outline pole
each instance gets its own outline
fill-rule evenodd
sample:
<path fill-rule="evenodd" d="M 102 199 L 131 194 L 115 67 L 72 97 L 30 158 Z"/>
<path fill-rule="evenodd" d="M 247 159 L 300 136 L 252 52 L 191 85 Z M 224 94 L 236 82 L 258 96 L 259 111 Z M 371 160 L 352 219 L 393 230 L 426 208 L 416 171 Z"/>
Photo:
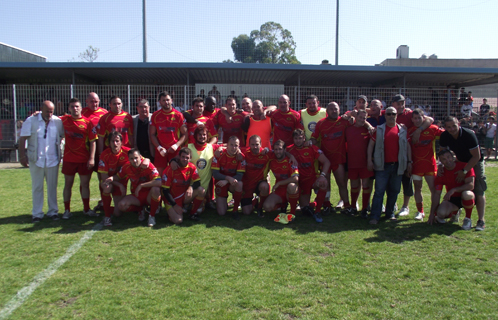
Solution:
<path fill-rule="evenodd" d="M 143 0 L 143 62 L 146 63 L 147 61 L 147 49 L 146 30 L 146 0 Z"/>
<path fill-rule="evenodd" d="M 338 43 L 339 29 L 339 0 L 336 0 L 336 34 L 335 53 L 335 65 L 338 65 L 338 49 L 339 41 Z"/>

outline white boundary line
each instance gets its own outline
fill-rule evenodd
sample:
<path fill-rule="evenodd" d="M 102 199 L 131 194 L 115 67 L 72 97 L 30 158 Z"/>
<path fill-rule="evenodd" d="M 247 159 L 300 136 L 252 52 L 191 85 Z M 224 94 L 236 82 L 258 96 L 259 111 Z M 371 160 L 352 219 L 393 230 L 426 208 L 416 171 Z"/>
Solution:
<path fill-rule="evenodd" d="M 34 277 L 31 283 L 20 290 L 17 293 L 4 307 L 0 312 L 0 320 L 6 319 L 8 317 L 29 298 L 32 293 L 49 278 L 84 245 L 87 241 L 91 239 L 96 232 L 102 229 L 103 225 L 102 223 L 97 223 L 91 230 L 87 231 L 81 239 L 70 247 L 69 247 L 64 255 L 50 264 L 47 268 Z"/>

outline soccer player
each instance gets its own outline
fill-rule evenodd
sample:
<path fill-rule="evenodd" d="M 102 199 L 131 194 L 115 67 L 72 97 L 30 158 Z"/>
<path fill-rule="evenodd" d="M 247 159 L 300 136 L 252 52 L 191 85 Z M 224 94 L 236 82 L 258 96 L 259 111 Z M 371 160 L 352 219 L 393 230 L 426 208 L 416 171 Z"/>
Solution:
<path fill-rule="evenodd" d="M 213 144 L 217 142 L 217 138 L 218 134 L 215 128 L 212 120 L 207 117 L 203 115 L 204 109 L 204 101 L 201 97 L 196 97 L 192 102 L 192 109 L 187 111 L 183 112 L 187 128 L 187 136 L 188 134 L 187 144 L 195 142 L 195 137 L 194 133 L 196 128 L 200 125 L 204 125 L 208 130 L 209 135 L 208 139 L 208 143 Z"/>
<path fill-rule="evenodd" d="M 423 110 L 418 108 L 412 111 L 412 122 L 415 125 L 408 130 L 408 140 L 410 143 L 412 154 L 413 165 L 412 166 L 412 176 L 414 187 L 414 196 L 418 212 L 414 220 L 422 220 L 425 216 L 423 205 L 422 186 L 423 178 L 425 178 L 430 191 L 431 195 L 435 192 L 434 185 L 434 181 L 437 170 L 436 160 L 434 153 L 434 140 L 441 135 L 444 131 L 435 125 L 432 125 L 421 133 L 418 143 L 414 143 L 411 138 L 411 134 L 421 126 L 425 119 Z"/>
<path fill-rule="evenodd" d="M 356 208 L 356 204 L 359 197 L 360 189 L 362 187 L 362 202 L 361 217 L 365 219 L 368 217 L 367 213 L 367 209 L 370 202 L 370 198 L 372 190 L 373 182 L 370 178 L 375 174 L 367 169 L 367 151 L 370 138 L 370 133 L 364 126 L 366 120 L 367 112 L 362 109 L 357 110 L 355 125 L 346 128 L 345 134 L 347 146 L 348 179 L 350 180 L 351 190 L 351 202 L 352 206 L 349 212 L 354 215 Z"/>
<path fill-rule="evenodd" d="M 232 216 L 235 220 L 239 219 L 238 207 L 242 198 L 243 186 L 241 179 L 245 171 L 246 164 L 244 159 L 240 160 L 237 159 L 237 154 L 240 143 L 239 138 L 235 136 L 233 136 L 228 139 L 227 149 L 222 152 L 220 156 L 213 159 L 212 166 L 212 173 L 215 180 L 215 187 L 217 211 L 219 215 L 225 215 L 227 211 L 228 207 L 227 199 L 228 195 L 228 191 L 232 192 L 234 201 Z"/>
<path fill-rule="evenodd" d="M 435 180 L 435 191 L 432 195 L 431 211 L 428 221 L 429 225 L 433 223 L 434 219 L 439 223 L 445 223 L 447 218 L 451 218 L 452 221 L 458 222 L 458 210 L 463 207 L 465 210 L 466 216 L 463 222 L 462 229 L 469 230 L 472 228 L 471 214 L 475 203 L 474 201 L 475 197 L 473 192 L 475 175 L 472 168 L 466 173 L 463 181 L 457 182 L 456 177 L 459 171 L 463 170 L 467 164 L 462 162 L 455 162 L 455 158 L 452 151 L 445 149 L 439 153 L 439 158 L 444 167 L 444 171 L 441 176 L 438 175 Z M 447 193 L 443 196 L 443 201 L 439 204 L 443 186 L 446 186 Z"/>
<path fill-rule="evenodd" d="M 250 145 L 249 139 L 253 136 L 257 134 L 260 138 L 262 147 L 265 148 L 271 149 L 270 139 L 272 131 L 272 123 L 271 118 L 266 116 L 269 112 L 270 113 L 276 109 L 276 106 L 270 106 L 264 109 L 262 102 L 259 100 L 255 100 L 252 104 L 252 114 L 245 117 L 242 127 L 243 131 L 247 133 L 247 137 L 246 146 Z M 251 99 L 247 98 L 243 98 L 243 104 L 245 99 Z"/>
<path fill-rule="evenodd" d="M 290 109 L 291 101 L 287 95 L 280 95 L 278 102 L 278 109 L 269 114 L 272 120 L 273 126 L 273 141 L 282 140 L 288 146 L 293 144 L 292 132 L 296 129 L 303 129 L 303 126 L 301 122 L 301 115 L 297 111 Z"/>
<path fill-rule="evenodd" d="M 245 112 L 239 113 L 236 112 L 236 100 L 232 97 L 228 97 L 225 104 L 227 115 L 223 111 L 218 117 L 218 121 L 220 129 L 221 127 L 223 138 L 223 143 L 228 143 L 228 139 L 232 136 L 236 136 L 239 139 L 241 146 L 245 146 L 244 133 L 242 129 L 242 125 L 247 114 Z"/>
<path fill-rule="evenodd" d="M 311 95 L 306 98 L 306 108 L 300 111 L 301 120 L 305 131 L 306 136 L 306 140 L 310 140 L 312 133 L 315 131 L 316 123 L 327 116 L 326 109 L 320 107 L 319 105 L 320 103 L 317 96 Z"/>
<path fill-rule="evenodd" d="M 72 187 L 74 183 L 75 174 L 78 173 L 80 177 L 80 192 L 84 206 L 83 213 L 89 216 L 94 217 L 99 216 L 96 212 L 90 209 L 89 199 L 90 195 L 89 183 L 94 165 L 97 134 L 90 120 L 82 116 L 82 107 L 80 101 L 76 98 L 72 98 L 69 102 L 69 109 L 70 115 L 66 115 L 61 117 L 64 129 L 66 142 L 65 145 L 62 170 L 65 178 L 65 183 L 63 193 L 65 211 L 62 217 L 64 219 L 68 219 L 72 217 L 70 206 Z"/>
<path fill-rule="evenodd" d="M 300 193 L 299 202 L 303 213 L 314 218 L 317 223 L 324 221 L 318 212 L 322 207 L 328 188 L 328 182 L 326 177 L 330 167 L 330 163 L 326 156 L 315 145 L 305 146 L 305 132 L 301 129 L 296 129 L 293 133 L 293 138 L 294 144 L 287 147 L 287 151 L 294 156 L 298 163 L 299 177 L 299 187 Z M 312 189 L 318 190 L 316 200 L 315 212 L 309 205 L 310 203 L 311 194 Z M 318 162 L 321 166 L 322 170 L 320 174 L 318 170 Z"/>
<path fill-rule="evenodd" d="M 195 165 L 189 162 L 191 158 L 191 150 L 188 148 L 182 148 L 179 152 L 179 167 L 174 170 L 170 165 L 166 168 L 162 176 L 162 197 L 167 202 L 166 209 L 170 220 L 175 224 L 181 224 L 183 221 L 183 207 L 188 204 L 193 202 L 189 218 L 195 221 L 200 221 L 197 211 L 203 202 L 205 195 L 205 190 L 201 185 L 199 176 Z"/>
<path fill-rule="evenodd" d="M 161 199 L 161 177 L 158 171 L 153 164 L 149 164 L 145 169 L 142 165 L 143 159 L 138 149 L 130 149 L 127 154 L 129 162 L 124 165 L 118 173 L 117 176 L 120 180 L 129 179 L 131 183 L 131 194 L 126 196 L 118 203 L 118 207 L 121 212 L 135 211 L 140 213 L 144 209 L 143 207 L 149 204 L 150 206 L 150 211 L 148 221 L 148 226 L 153 227 L 156 223 L 155 216 L 156 212 L 160 205 Z"/>
<path fill-rule="evenodd" d="M 170 94 L 164 91 L 159 94 L 158 99 L 161 109 L 154 112 L 151 119 L 151 123 L 149 127 L 150 140 L 157 150 L 154 163 L 161 175 L 171 159 L 175 157 L 178 153 L 178 148 L 183 145 L 186 139 L 185 133 L 186 131 L 186 127 L 182 128 L 184 120 L 183 115 L 172 107 L 172 100 Z"/>
<path fill-rule="evenodd" d="M 299 189 L 298 185 L 299 179 L 299 172 L 297 166 L 291 165 L 290 160 L 286 155 L 285 150 L 285 142 L 281 140 L 276 140 L 273 146 L 274 159 L 270 160 L 268 167 L 272 172 L 275 177 L 275 184 L 272 188 L 272 191 L 266 200 L 263 205 L 265 211 L 270 212 L 274 210 L 276 206 L 288 201 L 290 204 L 290 214 L 292 215 L 292 219 L 295 214 L 299 197 Z M 290 219 L 282 220 L 281 214 L 274 220 L 276 221 L 286 223 Z"/>
<path fill-rule="evenodd" d="M 117 131 L 121 133 L 123 138 L 123 145 L 129 147 L 133 147 L 133 119 L 128 113 L 122 110 L 123 105 L 121 99 L 117 96 L 112 96 L 109 103 L 110 111 L 100 118 L 97 131 L 100 139 L 98 141 L 98 151 L 100 155 L 107 146 L 108 141 L 107 137 L 111 131 Z"/>
<path fill-rule="evenodd" d="M 248 146 L 243 152 L 246 162 L 246 170 L 242 178 L 242 182 L 244 187 L 244 193 L 241 202 L 242 208 L 242 212 L 247 215 L 251 213 L 253 208 L 252 199 L 254 193 L 259 196 L 259 203 L 257 208 L 258 216 L 260 217 L 264 217 L 263 210 L 263 205 L 270 192 L 270 186 L 267 180 L 267 176 L 265 170 L 268 163 L 273 153 L 263 152 L 266 149 L 261 147 L 261 138 L 257 135 L 252 135 L 248 141 Z"/>

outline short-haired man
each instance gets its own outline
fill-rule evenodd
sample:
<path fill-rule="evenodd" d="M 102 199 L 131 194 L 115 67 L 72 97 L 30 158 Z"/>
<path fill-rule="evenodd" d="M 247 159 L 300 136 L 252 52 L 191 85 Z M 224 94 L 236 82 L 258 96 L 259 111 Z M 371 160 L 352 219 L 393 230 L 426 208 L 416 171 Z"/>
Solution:
<path fill-rule="evenodd" d="M 216 98 L 212 96 L 208 96 L 205 100 L 205 107 L 202 115 L 212 120 L 214 125 L 217 130 L 218 128 L 218 114 L 220 110 L 220 109 L 216 107 L 217 103 L 217 102 Z"/>
<path fill-rule="evenodd" d="M 298 168 L 300 176 L 299 181 L 299 189 L 300 193 L 299 202 L 303 213 L 314 218 L 317 223 L 324 221 L 319 213 L 321 209 L 325 199 L 328 187 L 327 174 L 329 172 L 330 162 L 320 149 L 315 145 L 305 146 L 305 132 L 301 129 L 296 129 L 293 133 L 293 137 L 294 145 L 287 147 L 287 151 L 294 156 L 298 163 Z M 310 207 L 311 194 L 312 190 L 318 190 L 317 194 L 315 210 Z M 321 168 L 321 174 L 318 169 L 319 165 Z"/>
<path fill-rule="evenodd" d="M 219 215 L 225 215 L 228 209 L 228 205 L 227 200 L 229 191 L 232 192 L 234 201 L 232 216 L 235 220 L 239 219 L 238 207 L 241 201 L 243 189 L 242 178 L 245 171 L 246 164 L 244 159 L 240 160 L 237 158 L 237 154 L 240 144 L 239 138 L 235 136 L 231 136 L 228 140 L 227 149 L 223 151 L 219 157 L 214 157 L 211 168 L 213 176 L 215 179 L 215 187 L 217 211 Z"/>
<path fill-rule="evenodd" d="M 479 109 L 479 115 L 481 118 L 481 119 L 485 120 L 488 118 L 490 110 L 490 106 L 487 102 L 487 100 L 488 99 L 484 98 L 482 103 Z"/>
<path fill-rule="evenodd" d="M 151 159 L 152 163 L 154 161 L 155 149 L 153 145 L 150 141 L 149 134 L 149 127 L 151 119 L 150 106 L 148 99 L 142 99 L 138 101 L 137 108 L 137 115 L 133 115 L 133 123 L 134 141 L 133 145 L 139 150 L 143 157 Z"/>
<path fill-rule="evenodd" d="M 213 144 L 217 142 L 217 138 L 218 134 L 213 123 L 211 119 L 203 115 L 204 111 L 204 100 L 199 97 L 195 97 L 192 102 L 192 109 L 187 111 L 183 112 L 187 128 L 187 136 L 188 134 L 187 144 L 195 142 L 195 137 L 194 133 L 197 127 L 201 125 L 205 126 L 208 130 L 209 135 L 208 139 L 208 143 Z"/>
<path fill-rule="evenodd" d="M 275 221 L 286 224 L 294 219 L 299 197 L 299 188 L 298 184 L 299 180 L 299 172 L 297 166 L 291 165 L 290 160 L 286 155 L 285 150 L 285 142 L 282 140 L 275 141 L 273 146 L 274 158 L 270 160 L 268 167 L 272 172 L 275 177 L 275 184 L 272 188 L 272 192 L 265 201 L 263 205 L 265 211 L 270 212 L 274 210 L 277 205 L 282 204 L 286 202 L 290 202 L 290 216 L 282 213 L 274 219 Z"/>
<path fill-rule="evenodd" d="M 155 216 L 156 212 L 160 205 L 161 199 L 161 177 L 158 171 L 153 164 L 149 164 L 145 169 L 142 165 L 143 159 L 138 149 L 130 149 L 127 154 L 129 162 L 124 165 L 118 173 L 117 176 L 120 180 L 125 179 L 129 179 L 131 183 L 131 194 L 126 196 L 119 202 L 118 207 L 121 212 L 133 211 L 140 212 L 145 209 L 143 207 L 149 204 L 150 206 L 150 211 L 148 221 L 148 226 L 153 227 L 156 223 Z"/>
<path fill-rule="evenodd" d="M 239 139 L 241 147 L 245 145 L 244 133 L 242 129 L 242 125 L 247 114 L 245 112 L 241 113 L 236 113 L 236 100 L 232 97 L 228 97 L 225 104 L 226 112 L 228 113 L 218 115 L 218 124 L 222 131 L 223 139 L 223 143 L 228 143 L 228 139 L 233 136 L 235 136 Z"/>
<path fill-rule="evenodd" d="M 414 126 L 408 129 L 408 139 L 411 148 L 413 164 L 412 167 L 412 177 L 415 191 L 414 196 L 418 213 L 415 217 L 415 220 L 422 220 L 425 216 L 423 205 L 422 184 L 424 177 L 432 196 L 435 191 L 434 186 L 434 181 L 437 170 L 436 160 L 434 154 L 434 140 L 441 135 L 444 131 L 435 125 L 432 125 L 421 133 L 418 143 L 414 143 L 411 138 L 411 134 L 419 127 L 421 126 L 425 119 L 424 111 L 418 108 L 412 111 L 412 121 Z"/>
<path fill-rule="evenodd" d="M 466 230 L 470 230 L 472 226 L 471 216 L 474 205 L 474 194 L 472 191 L 474 187 L 474 180 L 475 176 L 472 167 L 466 174 L 464 180 L 457 182 L 455 178 L 458 172 L 466 166 L 466 163 L 460 162 L 455 162 L 454 155 L 450 150 L 444 149 L 439 154 L 439 159 L 442 163 L 444 167 L 444 171 L 441 176 L 437 176 L 435 180 L 435 191 L 432 195 L 431 211 L 428 221 L 429 225 L 433 223 L 434 219 L 439 223 L 445 223 L 447 218 L 452 218 L 451 220 L 457 222 L 459 217 L 458 210 L 463 207 L 465 210 L 466 216 L 463 222 L 462 229 Z M 439 204 L 443 186 L 446 186 L 447 193 L 443 196 L 443 201 Z"/>
<path fill-rule="evenodd" d="M 310 140 L 311 136 L 315 130 L 316 125 L 318 121 L 326 117 L 327 116 L 326 109 L 319 106 L 320 102 L 316 95 L 311 95 L 306 98 L 305 109 L 300 110 L 300 114 L 302 123 L 305 131 L 306 140 Z"/>
<path fill-rule="evenodd" d="M 183 114 L 174 109 L 172 105 L 172 99 L 169 93 L 163 90 L 158 96 L 158 101 L 161 106 L 161 109 L 154 112 L 151 119 L 151 123 L 149 127 L 150 140 L 157 151 L 155 155 L 154 163 L 161 175 L 168 164 L 170 160 L 178 154 L 178 150 L 184 143 L 186 139 L 185 133 L 187 128 L 182 128 L 184 120 Z"/>
<path fill-rule="evenodd" d="M 368 117 L 366 121 L 370 123 L 373 127 L 377 127 L 377 126 L 382 124 L 385 123 L 385 116 L 380 114 L 381 113 L 383 106 L 381 101 L 377 99 L 375 99 L 371 101 L 369 110 L 367 108 Z"/>
<path fill-rule="evenodd" d="M 290 109 L 291 103 L 290 99 L 286 94 L 279 96 L 278 105 L 278 109 L 270 113 L 270 116 L 272 120 L 273 128 L 273 141 L 282 140 L 286 146 L 293 144 L 292 132 L 296 129 L 304 129 L 301 120 L 301 115 L 297 111 Z"/>
<path fill-rule="evenodd" d="M 117 96 L 112 96 L 109 103 L 110 111 L 100 118 L 97 130 L 99 136 L 98 145 L 98 151 L 100 155 L 107 146 L 108 141 L 107 137 L 111 131 L 117 131 L 121 133 L 123 137 L 123 145 L 129 147 L 133 147 L 133 118 L 126 112 L 122 110 L 123 104 L 121 98 Z"/>
<path fill-rule="evenodd" d="M 246 146 L 249 146 L 250 142 L 249 140 L 252 136 L 257 135 L 260 137 L 261 147 L 271 149 L 271 145 L 270 141 L 272 129 L 272 122 L 271 118 L 266 116 L 267 113 L 270 113 L 276 109 L 276 106 L 269 106 L 265 110 L 261 101 L 260 100 L 256 100 L 251 103 L 252 109 L 252 115 L 247 115 L 242 126 L 243 131 L 247 133 L 247 137 Z M 249 99 L 248 97 L 243 99 Z"/>
<path fill-rule="evenodd" d="M 82 116 L 82 106 L 78 98 L 72 98 L 69 102 L 69 109 L 70 115 L 66 115 L 61 117 L 65 133 L 65 144 L 62 169 L 65 179 L 63 194 L 65 211 L 62 217 L 64 219 L 68 219 L 72 217 L 70 205 L 72 189 L 76 173 L 78 173 L 80 180 L 80 191 L 84 208 L 83 213 L 91 217 L 95 217 L 99 214 L 90 209 L 90 193 L 89 184 L 93 168 L 95 164 L 95 156 L 97 133 L 90 120 Z"/>
<path fill-rule="evenodd" d="M 454 117 L 449 116 L 444 119 L 444 128 L 447 130 L 441 134 L 440 141 L 440 151 L 448 148 L 455 153 L 457 160 L 466 164 L 461 170 L 457 171 L 457 182 L 463 181 L 467 173 L 473 168 L 475 175 L 475 180 L 474 191 L 476 202 L 476 207 L 478 215 L 478 220 L 475 229 L 477 231 L 483 231 L 485 228 L 485 220 L 484 222 L 486 200 L 485 193 L 487 186 L 483 159 L 481 156 L 480 149 L 477 138 L 474 132 L 460 126 L 458 120 Z M 438 176 L 440 171 L 438 169 Z"/>
<path fill-rule="evenodd" d="M 192 202 L 192 207 L 190 213 L 190 219 L 196 221 L 200 221 L 197 211 L 203 202 L 205 195 L 205 190 L 201 185 L 199 176 L 196 167 L 193 163 L 189 162 L 191 158 L 191 150 L 188 148 L 182 148 L 179 152 L 178 167 L 174 170 L 170 165 L 166 168 L 162 176 L 162 196 L 166 203 L 166 209 L 170 220 L 175 224 L 181 224 L 183 221 L 183 207 Z"/>

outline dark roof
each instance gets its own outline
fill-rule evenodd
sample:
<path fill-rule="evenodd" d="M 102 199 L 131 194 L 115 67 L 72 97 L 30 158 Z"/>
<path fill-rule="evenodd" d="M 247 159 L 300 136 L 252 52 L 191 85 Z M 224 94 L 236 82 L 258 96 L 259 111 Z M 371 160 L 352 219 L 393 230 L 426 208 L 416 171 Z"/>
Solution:
<path fill-rule="evenodd" d="M 190 85 L 198 83 L 236 83 L 259 84 L 276 84 L 310 86 L 356 86 L 375 87 L 379 86 L 418 87 L 455 85 L 456 86 L 470 86 L 494 83 L 498 83 L 498 68 L 460 68 L 356 66 L 312 65 L 256 64 L 228 63 L 104 63 L 100 62 L 88 63 L 78 62 L 56 63 L 13 63 L 1 62 L 0 67 L 0 83 L 7 84 L 13 83 L 24 84 L 28 83 L 37 84 L 72 84 L 74 75 L 74 84 L 147 84 Z"/>

